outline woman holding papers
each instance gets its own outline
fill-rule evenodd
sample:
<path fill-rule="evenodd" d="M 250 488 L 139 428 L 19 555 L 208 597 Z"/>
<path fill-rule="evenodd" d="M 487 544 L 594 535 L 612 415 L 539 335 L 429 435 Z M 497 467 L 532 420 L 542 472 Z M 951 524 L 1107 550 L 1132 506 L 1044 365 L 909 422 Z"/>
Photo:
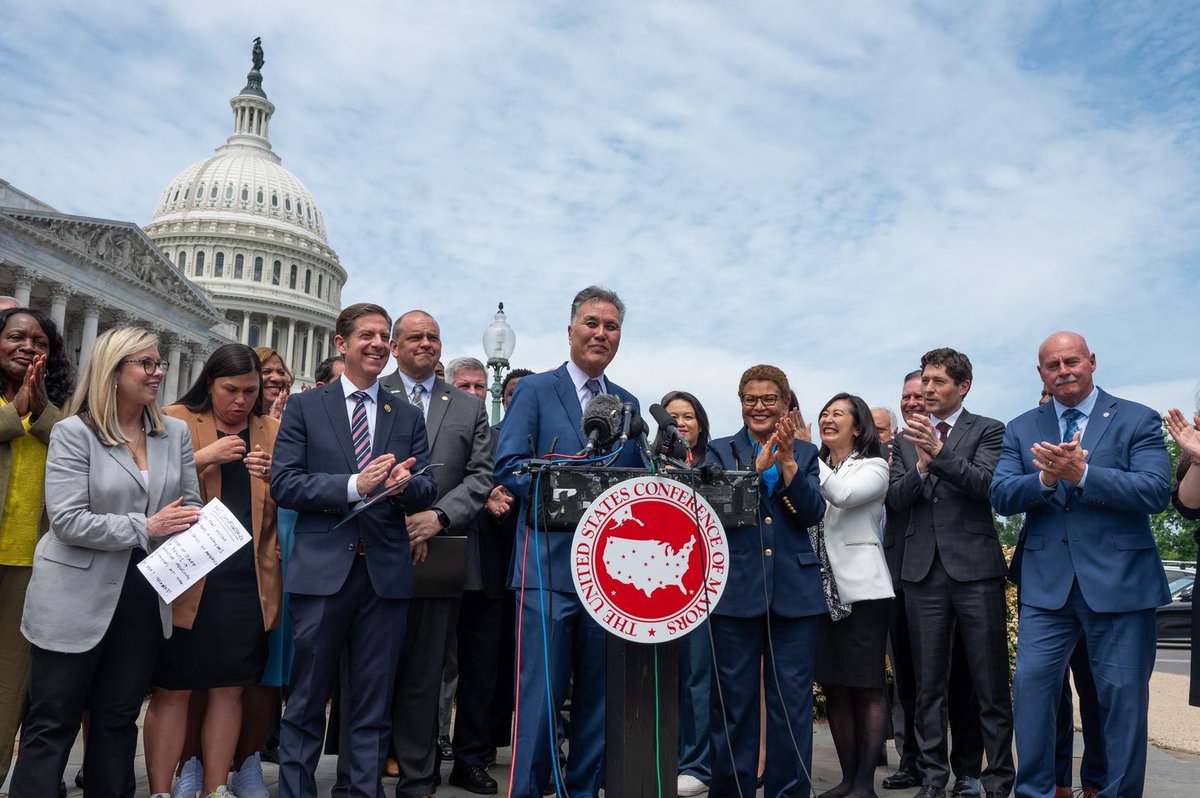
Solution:
<path fill-rule="evenodd" d="M 164 417 L 155 403 L 169 364 L 160 357 L 155 336 L 142 328 L 113 328 L 97 338 L 64 418 L 52 430 L 46 458 L 45 499 L 50 528 L 37 544 L 20 630 L 30 642 L 29 708 L 11 788 L 15 796 L 55 796 L 85 708 L 90 710 L 90 729 L 86 746 L 88 794 L 133 797 L 137 719 L 163 639 L 171 633 L 170 611 L 136 567 L 161 537 L 186 530 L 198 519 L 200 498 L 191 442 L 184 423 Z"/>
<path fill-rule="evenodd" d="M 827 504 L 822 524 L 825 548 L 836 591 L 832 597 L 839 606 L 838 621 L 828 613 L 822 616 L 817 630 L 815 675 L 825 690 L 829 723 L 842 772 L 842 782 L 821 795 L 825 798 L 867 798 L 874 795 L 874 772 L 883 744 L 886 722 L 884 656 L 893 590 L 891 577 L 883 554 L 881 517 L 889 480 L 888 462 L 881 457 L 879 438 L 868 405 L 857 396 L 840 392 L 826 403 L 817 418 L 822 443 L 819 453 L 820 491 Z M 841 613 L 848 604 L 849 616 Z"/>
<path fill-rule="evenodd" d="M 180 775 L 177 794 L 224 795 L 227 777 L 233 761 L 241 724 L 243 687 L 258 683 L 267 655 L 267 631 L 279 623 L 281 595 L 279 555 L 276 543 L 276 507 L 270 496 L 268 482 L 278 421 L 260 413 L 261 367 L 255 351 L 243 344 L 226 344 L 213 352 L 190 391 L 164 412 L 187 423 L 191 437 L 203 501 L 219 498 L 252 536 L 252 545 L 243 546 L 172 603 L 174 634 L 162 650 L 154 676 L 155 689 L 146 717 L 144 738 L 151 793 L 168 793 L 188 734 L 188 708 L 192 690 L 207 690 L 207 701 L 198 735 L 193 735 L 191 754 Z M 230 784 L 230 791 L 242 796 L 247 793 Z"/>
<path fill-rule="evenodd" d="M 65 355 L 63 340 L 52 320 L 38 311 L 27 308 L 12 308 L 0 311 L 0 785 L 7 779 L 14 739 L 24 711 L 28 671 L 29 645 L 19 628 L 36 542 L 49 526 L 44 507 L 44 475 L 47 447 L 51 430 L 61 417 L 60 409 L 70 396 L 74 376 Z"/>

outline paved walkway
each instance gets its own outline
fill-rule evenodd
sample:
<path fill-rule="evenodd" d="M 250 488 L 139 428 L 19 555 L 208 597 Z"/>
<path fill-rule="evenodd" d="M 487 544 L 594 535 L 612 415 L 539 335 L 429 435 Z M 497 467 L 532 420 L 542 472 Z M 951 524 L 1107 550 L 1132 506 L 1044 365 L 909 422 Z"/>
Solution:
<path fill-rule="evenodd" d="M 1200 756 L 1165 750 L 1152 745 L 1149 752 L 1145 795 L 1157 798 L 1195 798 L 1200 780 Z M 818 723 L 814 735 L 814 785 L 818 793 L 835 785 L 840 779 L 834 748 L 826 724 Z M 334 780 L 334 757 L 324 756 L 318 771 L 319 795 L 327 796 Z M 500 763 L 491 770 L 491 775 L 500 782 L 503 797 L 507 783 L 508 749 L 500 753 Z M 876 772 L 876 787 L 880 795 L 908 798 L 917 790 L 883 791 L 879 783 L 890 771 L 882 766 Z M 471 798 L 472 793 L 445 784 L 437 790 L 440 798 Z M 139 775 L 139 798 L 148 795 L 140 751 L 135 767 Z M 276 796 L 276 767 L 267 763 L 264 767 L 272 798 Z M 72 755 L 68 773 L 74 775 L 82 752 L 78 745 Z M 1200 708 L 1188 708 L 1192 714 L 1191 725 L 1193 732 L 1200 723 Z M 385 793 L 391 796 L 394 780 L 384 780 Z M 68 794 L 73 797 L 82 796 L 82 792 L 72 784 Z M 1081 736 L 1076 734 L 1076 756 L 1082 748 Z M 443 765 L 443 778 L 448 774 L 450 765 Z"/>

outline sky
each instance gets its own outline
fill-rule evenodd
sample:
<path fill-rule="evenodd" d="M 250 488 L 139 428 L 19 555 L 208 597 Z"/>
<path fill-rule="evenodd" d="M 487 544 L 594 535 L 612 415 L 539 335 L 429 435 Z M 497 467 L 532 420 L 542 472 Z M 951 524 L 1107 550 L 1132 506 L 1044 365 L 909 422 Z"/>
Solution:
<path fill-rule="evenodd" d="M 441 323 L 445 357 L 482 354 L 481 336 L 501 300 L 518 339 L 512 364 L 543 371 L 564 361 L 570 300 L 579 288 L 595 282 L 617 290 L 628 306 L 621 347 L 607 374 L 649 405 L 671 389 L 688 389 L 702 400 L 720 436 L 740 425 L 736 393 L 740 372 L 754 363 L 783 367 L 809 418 L 842 389 L 895 409 L 902 379 L 928 349 L 950 345 L 972 358 L 975 376 L 967 408 L 1006 421 L 1032 406 L 1041 390 L 1035 367 L 1038 343 L 1065 328 L 1083 333 L 1098 357 L 1097 384 L 1162 411 L 1197 404 L 1200 326 L 1200 5 L 1184 0 L 1153 2 L 509 2 L 152 2 L 44 0 L 0 5 L 0 177 L 63 212 L 147 223 L 167 182 L 224 142 L 231 125 L 228 100 L 244 86 L 254 36 L 264 39 L 263 88 L 276 107 L 270 130 L 273 149 L 313 193 L 348 279 L 342 302 L 378 300 L 395 314 L 420 306 Z"/>

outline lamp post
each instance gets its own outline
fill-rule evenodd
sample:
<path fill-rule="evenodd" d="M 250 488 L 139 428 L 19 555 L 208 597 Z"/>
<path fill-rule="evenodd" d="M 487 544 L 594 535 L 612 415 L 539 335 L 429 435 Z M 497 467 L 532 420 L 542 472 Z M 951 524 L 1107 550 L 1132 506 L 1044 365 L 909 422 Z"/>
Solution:
<path fill-rule="evenodd" d="M 493 320 L 483 334 L 483 344 L 487 357 L 487 366 L 493 370 L 493 381 L 489 391 L 492 397 L 492 424 L 499 423 L 501 415 L 503 384 L 503 373 L 510 368 L 509 359 L 515 349 L 515 333 L 508 324 L 503 304 L 501 301 Z"/>

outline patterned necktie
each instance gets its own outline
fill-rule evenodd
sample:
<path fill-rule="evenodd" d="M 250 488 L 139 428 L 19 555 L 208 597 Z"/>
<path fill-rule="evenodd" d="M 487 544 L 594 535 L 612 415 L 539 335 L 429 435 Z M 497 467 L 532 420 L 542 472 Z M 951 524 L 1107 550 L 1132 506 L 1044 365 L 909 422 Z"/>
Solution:
<path fill-rule="evenodd" d="M 597 396 L 603 393 L 599 380 L 595 378 L 586 380 L 585 387 L 589 394 L 584 403 L 585 407 L 593 399 Z"/>
<path fill-rule="evenodd" d="M 1070 442 L 1075 434 L 1079 430 L 1077 421 L 1085 415 L 1082 412 L 1074 408 L 1067 408 L 1062 415 L 1065 425 L 1062 441 L 1064 443 Z"/>
<path fill-rule="evenodd" d="M 951 427 L 946 421 L 941 421 L 936 426 L 936 428 L 940 442 L 945 443 L 948 437 Z"/>
<path fill-rule="evenodd" d="M 414 386 L 410 395 L 410 400 L 412 404 L 424 414 L 425 410 L 425 407 L 422 396 L 424 391 L 424 385 L 419 383 Z"/>
<path fill-rule="evenodd" d="M 363 470 L 370 461 L 371 451 L 370 433 L 365 402 L 368 397 L 367 393 L 363 391 L 355 391 L 350 396 L 356 403 L 352 414 L 351 425 L 352 442 L 355 454 L 356 467 L 359 471 Z"/>

